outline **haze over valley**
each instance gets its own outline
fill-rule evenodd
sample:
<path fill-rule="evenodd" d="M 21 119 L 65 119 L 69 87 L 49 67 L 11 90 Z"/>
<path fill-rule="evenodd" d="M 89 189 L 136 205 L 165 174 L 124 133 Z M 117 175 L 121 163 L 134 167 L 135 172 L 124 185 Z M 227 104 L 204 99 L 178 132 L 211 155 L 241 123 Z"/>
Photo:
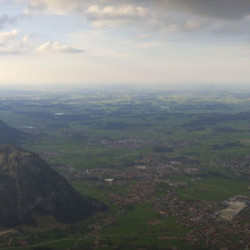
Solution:
<path fill-rule="evenodd" d="M 0 0 L 0 250 L 187 250 L 247 250 L 250 246 L 250 85 L 249 62 L 250 0 L 244 0 L 20 0 Z"/>

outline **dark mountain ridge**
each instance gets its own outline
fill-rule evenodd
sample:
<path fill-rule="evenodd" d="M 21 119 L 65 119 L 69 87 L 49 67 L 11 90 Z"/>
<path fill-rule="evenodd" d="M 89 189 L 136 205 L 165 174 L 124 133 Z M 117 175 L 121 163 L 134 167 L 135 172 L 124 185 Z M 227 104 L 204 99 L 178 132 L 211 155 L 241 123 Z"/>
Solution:
<path fill-rule="evenodd" d="M 31 153 L 9 145 L 2 145 L 0 148 L 0 226 L 7 227 L 11 227 L 23 224 L 35 225 L 35 215 L 49 215 L 54 217 L 58 222 L 69 223 L 74 223 L 89 216 L 93 213 L 99 210 L 104 210 L 107 208 L 100 202 L 91 198 L 82 196 L 71 187 L 60 175 L 50 168 L 50 166 L 35 153 Z"/>

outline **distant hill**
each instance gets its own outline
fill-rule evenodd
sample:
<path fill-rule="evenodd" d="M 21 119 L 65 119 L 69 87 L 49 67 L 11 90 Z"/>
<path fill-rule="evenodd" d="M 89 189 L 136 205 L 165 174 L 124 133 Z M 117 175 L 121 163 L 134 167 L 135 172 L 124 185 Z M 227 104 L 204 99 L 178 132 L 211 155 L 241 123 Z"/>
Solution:
<path fill-rule="evenodd" d="M 13 146 L 3 145 L 0 148 L 0 226 L 7 227 L 11 227 L 23 224 L 27 224 L 34 225 L 36 215 L 43 216 L 51 216 L 59 222 L 68 223 L 75 223 L 81 219 L 86 218 L 96 211 L 106 209 L 105 205 L 94 199 L 82 196 L 71 187 L 60 175 L 50 168 L 50 166 L 36 154 L 24 151 Z"/>
<path fill-rule="evenodd" d="M 12 128 L 6 124 L 2 121 L 0 119 L 0 144 L 8 144 L 19 145 L 19 143 L 22 137 L 24 137 L 24 133 L 16 129 Z"/>

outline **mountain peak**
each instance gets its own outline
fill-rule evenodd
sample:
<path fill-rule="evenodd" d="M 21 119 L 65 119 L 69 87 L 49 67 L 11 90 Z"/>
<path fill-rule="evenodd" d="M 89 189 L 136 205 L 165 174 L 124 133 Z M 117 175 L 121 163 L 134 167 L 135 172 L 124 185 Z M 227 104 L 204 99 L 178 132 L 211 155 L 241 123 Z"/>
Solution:
<path fill-rule="evenodd" d="M 65 223 L 73 223 L 90 215 L 94 212 L 106 208 L 103 204 L 91 198 L 82 196 L 73 189 L 60 175 L 50 168 L 50 166 L 35 153 L 28 152 L 10 145 L 1 145 L 0 150 L 0 225 L 7 227 L 23 224 L 35 224 L 34 218 L 35 214 L 44 215 L 52 215 L 57 221 Z"/>

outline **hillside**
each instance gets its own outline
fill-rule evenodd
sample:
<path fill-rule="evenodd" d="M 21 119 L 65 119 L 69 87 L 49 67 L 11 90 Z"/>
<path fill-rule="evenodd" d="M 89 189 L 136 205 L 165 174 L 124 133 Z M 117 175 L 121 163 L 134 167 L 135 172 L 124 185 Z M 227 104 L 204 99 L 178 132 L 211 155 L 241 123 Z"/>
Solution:
<path fill-rule="evenodd" d="M 49 215 L 54 217 L 58 222 L 69 223 L 74 223 L 81 219 L 88 217 L 93 213 L 99 210 L 104 210 L 107 208 L 101 203 L 94 199 L 82 196 L 73 189 L 62 177 L 49 167 L 49 165 L 36 154 L 24 151 L 15 147 L 7 145 L 1 145 L 0 150 L 0 226 L 9 227 L 25 224 L 34 225 L 36 215 Z"/>
<path fill-rule="evenodd" d="M 2 121 L 0 119 L 0 144 L 8 144 L 19 145 L 20 140 L 24 135 L 24 133 L 16 129 L 12 128 L 6 124 Z"/>

